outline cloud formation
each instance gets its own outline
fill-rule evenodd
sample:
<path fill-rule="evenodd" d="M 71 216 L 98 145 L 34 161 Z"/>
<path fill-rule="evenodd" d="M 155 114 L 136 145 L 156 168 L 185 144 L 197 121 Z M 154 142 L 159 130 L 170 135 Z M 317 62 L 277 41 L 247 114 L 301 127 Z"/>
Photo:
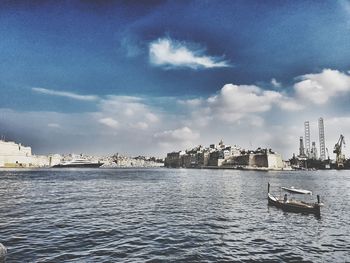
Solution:
<path fill-rule="evenodd" d="M 188 127 L 183 127 L 178 129 L 172 130 L 168 130 L 158 133 L 155 134 L 154 137 L 157 138 L 168 140 L 182 141 L 183 140 L 191 140 L 195 139 L 199 137 L 199 134 L 194 132 Z"/>
<path fill-rule="evenodd" d="M 349 73 L 344 73 L 337 70 L 328 69 L 324 69 L 322 72 L 314 74 L 305 74 L 300 77 L 301 81 L 295 84 L 294 87 L 297 96 L 303 99 L 319 105 L 324 104 L 332 97 L 340 96 L 350 91 L 350 77 Z"/>
<path fill-rule="evenodd" d="M 263 119 L 257 115 L 270 111 L 274 105 L 275 106 L 285 111 L 296 111 L 304 108 L 294 99 L 287 96 L 280 92 L 270 90 L 266 90 L 254 85 L 241 85 L 227 84 L 215 95 L 210 96 L 207 98 L 199 98 L 177 101 L 182 105 L 188 107 L 191 112 L 191 115 L 194 121 L 202 126 L 205 126 L 212 121 L 219 119 L 224 122 L 229 123 L 234 123 L 244 119 L 249 121 L 253 125 L 258 126 L 263 123 Z"/>
<path fill-rule="evenodd" d="M 51 128 L 61 128 L 61 126 L 59 124 L 55 123 L 48 123 L 48 125 L 47 126 Z"/>
<path fill-rule="evenodd" d="M 151 42 L 149 46 L 149 51 L 150 61 L 153 65 L 166 68 L 168 69 L 173 68 L 189 68 L 194 69 L 209 68 L 230 67 L 229 63 L 220 57 L 209 56 L 205 54 L 203 48 L 190 48 L 188 44 L 167 38 L 160 38 L 156 40 Z"/>
<path fill-rule="evenodd" d="M 106 125 L 114 128 L 127 129 L 133 128 L 145 130 L 157 124 L 161 118 L 159 113 L 155 109 L 148 105 L 144 99 L 139 97 L 127 96 L 120 96 L 110 95 L 105 98 L 100 100 L 98 104 L 98 107 L 100 110 L 99 114 L 100 122 Z"/>
<path fill-rule="evenodd" d="M 0 117 L 0 125 L 5 134 L 26 139 L 30 134 L 34 153 L 46 147 L 51 152 L 68 152 L 77 149 L 82 152 L 99 153 L 154 154 L 161 156 L 170 151 L 183 149 L 200 144 L 206 145 L 213 143 L 222 138 L 228 143 L 237 144 L 245 148 L 270 147 L 283 153 L 285 158 L 290 157 L 293 152 L 297 152 L 299 136 L 303 135 L 303 124 L 304 120 L 314 121 L 312 127 L 317 128 L 317 120 L 320 116 L 324 117 L 326 126 L 326 145 L 331 149 L 341 133 L 350 134 L 350 120 L 345 116 L 339 116 L 335 113 L 328 110 L 332 105 L 331 100 L 339 94 L 345 95 L 350 94 L 349 83 L 349 74 L 327 69 L 319 73 L 307 74 L 297 78 L 293 92 L 287 93 L 282 88 L 278 90 L 267 90 L 255 85 L 244 85 L 226 84 L 214 94 L 194 97 L 187 99 L 168 98 L 167 103 L 161 98 L 154 97 L 122 96 L 110 95 L 106 96 L 88 95 L 94 99 L 85 101 L 95 103 L 95 112 L 68 113 L 46 112 L 17 112 L 13 110 L 1 109 L 3 113 Z M 304 94 L 310 90 L 301 86 L 305 80 L 317 82 L 322 92 L 328 95 L 323 104 L 315 105 L 309 104 L 320 100 L 311 101 Z M 39 93 L 54 95 L 58 92 L 45 89 L 39 89 Z M 303 118 L 294 112 L 303 109 Z M 312 136 L 317 143 L 318 135 L 316 130 Z M 40 133 L 40 140 L 34 137 Z M 96 143 L 89 143 L 93 137 Z M 62 145 L 62 141 L 66 141 L 66 145 Z M 52 140 L 53 135 L 56 139 Z"/>
<path fill-rule="evenodd" d="M 219 94 L 208 98 L 207 103 L 212 107 L 216 109 L 224 108 L 229 112 L 240 112 L 244 113 L 255 112 L 263 112 L 269 110 L 271 107 L 272 103 L 280 99 L 283 96 L 279 93 L 274 91 L 267 90 L 263 90 L 257 86 L 251 85 L 241 85 L 227 84 L 221 89 Z"/>
<path fill-rule="evenodd" d="M 271 84 L 274 86 L 272 87 L 279 88 L 283 85 L 274 78 L 271 79 Z"/>
<path fill-rule="evenodd" d="M 300 102 L 294 98 L 292 97 L 282 96 L 280 100 L 276 101 L 276 103 L 282 110 L 289 111 L 299 111 L 305 108 L 305 106 Z"/>
<path fill-rule="evenodd" d="M 118 121 L 115 120 L 115 119 L 107 117 L 108 118 L 103 118 L 99 119 L 99 122 L 111 128 L 117 129 L 119 128 L 119 124 Z"/>
<path fill-rule="evenodd" d="M 34 87 L 33 86 L 32 91 L 43 94 L 55 96 L 66 97 L 72 99 L 84 101 L 95 101 L 99 99 L 99 97 L 95 95 L 82 95 L 71 92 L 63 91 L 59 91 L 43 88 Z"/>
<path fill-rule="evenodd" d="M 195 142 L 196 143 L 198 138 L 200 137 L 200 133 L 192 130 L 192 129 L 186 126 L 184 127 L 183 127 L 171 130 L 167 130 L 155 133 L 153 137 L 159 146 L 167 148 L 172 147 L 173 147 L 174 151 L 176 149 L 181 149 L 181 147 L 188 147 L 193 146 Z"/>

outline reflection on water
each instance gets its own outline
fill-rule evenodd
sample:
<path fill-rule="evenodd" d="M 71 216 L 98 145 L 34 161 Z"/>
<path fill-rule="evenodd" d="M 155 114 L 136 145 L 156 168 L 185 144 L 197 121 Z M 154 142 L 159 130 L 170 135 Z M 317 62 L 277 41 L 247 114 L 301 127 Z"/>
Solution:
<path fill-rule="evenodd" d="M 129 262 L 158 261 L 171 262 L 233 261 L 246 262 L 258 261 L 275 262 L 349 262 L 350 240 L 350 229 L 349 224 L 350 212 L 350 173 L 345 171 L 293 172 L 257 172 L 222 170 L 146 169 L 96 169 L 94 170 L 78 170 L 0 171 L 0 242 L 7 246 L 8 250 L 7 262 L 114 262 L 118 261 Z M 321 195 L 321 200 L 326 205 L 322 208 L 320 220 L 311 215 L 303 215 L 284 212 L 273 207 L 268 207 L 266 195 L 268 181 L 273 186 L 291 186 L 308 188 Z"/>

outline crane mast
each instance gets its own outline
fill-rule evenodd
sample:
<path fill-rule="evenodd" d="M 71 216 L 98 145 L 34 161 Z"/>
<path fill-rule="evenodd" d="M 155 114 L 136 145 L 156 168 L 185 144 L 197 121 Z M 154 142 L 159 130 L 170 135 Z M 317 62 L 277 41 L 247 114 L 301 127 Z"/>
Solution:
<path fill-rule="evenodd" d="M 336 154 L 336 162 L 337 168 L 344 168 L 345 157 L 343 153 L 342 154 L 342 149 L 343 143 L 345 146 L 345 140 L 343 135 L 340 135 L 340 137 L 337 143 L 335 144 L 333 152 L 334 153 Z"/>

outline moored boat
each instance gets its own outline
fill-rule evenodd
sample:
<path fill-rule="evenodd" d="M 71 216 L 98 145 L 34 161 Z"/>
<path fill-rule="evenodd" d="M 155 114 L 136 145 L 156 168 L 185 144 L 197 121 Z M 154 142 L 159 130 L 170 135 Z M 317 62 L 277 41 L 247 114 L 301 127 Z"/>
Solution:
<path fill-rule="evenodd" d="M 321 196 L 317 195 L 317 202 L 311 203 L 298 200 L 297 200 L 293 198 L 288 198 L 288 195 L 286 194 L 282 197 L 277 197 L 274 195 L 270 193 L 270 185 L 268 182 L 268 204 L 282 209 L 282 210 L 290 212 L 305 213 L 311 213 L 316 215 L 320 215 L 320 209 L 323 205 L 320 201 L 320 197 Z M 281 189 L 290 193 L 297 194 L 312 195 L 312 192 L 308 190 L 300 189 L 296 189 L 293 187 L 289 188 L 285 187 L 282 187 Z"/>
<path fill-rule="evenodd" d="M 52 168 L 98 168 L 104 164 L 101 162 L 92 162 L 92 161 L 81 158 L 79 159 L 77 159 L 69 161 L 64 161 L 56 165 L 52 166 Z"/>

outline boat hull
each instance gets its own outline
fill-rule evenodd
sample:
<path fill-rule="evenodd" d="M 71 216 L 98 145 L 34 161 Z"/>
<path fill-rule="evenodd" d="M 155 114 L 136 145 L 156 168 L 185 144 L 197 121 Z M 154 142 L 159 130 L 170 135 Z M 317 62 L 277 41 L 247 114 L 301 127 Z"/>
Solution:
<path fill-rule="evenodd" d="M 284 202 L 284 201 L 277 198 L 270 194 L 268 194 L 268 204 L 274 206 L 283 210 L 284 211 L 299 213 L 310 213 L 318 215 L 320 215 L 320 204 L 317 203 L 311 204 L 301 202 L 291 201 Z"/>
<path fill-rule="evenodd" d="M 104 164 L 102 163 L 87 163 L 85 164 L 58 164 L 51 167 L 53 168 L 98 168 Z"/>

